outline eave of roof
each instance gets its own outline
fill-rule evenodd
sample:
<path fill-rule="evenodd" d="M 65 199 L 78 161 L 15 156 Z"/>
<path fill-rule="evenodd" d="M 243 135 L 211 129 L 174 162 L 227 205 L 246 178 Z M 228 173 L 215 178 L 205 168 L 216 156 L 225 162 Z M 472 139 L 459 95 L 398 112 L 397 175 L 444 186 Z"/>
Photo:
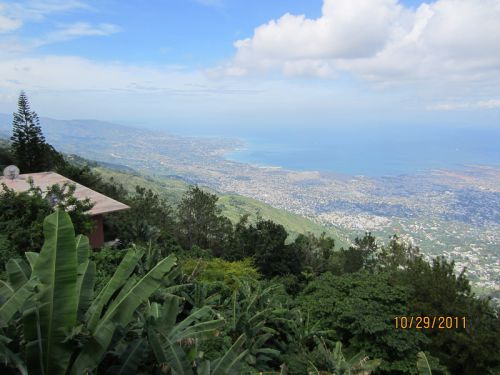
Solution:
<path fill-rule="evenodd" d="M 95 216 L 129 209 L 130 207 L 124 204 L 95 191 L 54 172 L 42 172 L 38 173 L 20 174 L 16 179 L 12 180 L 4 177 L 0 177 L 0 184 L 4 184 L 9 188 L 18 192 L 27 191 L 30 186 L 28 181 L 30 177 L 33 181 L 34 185 L 45 191 L 47 187 L 57 184 L 60 185 L 64 185 L 65 183 L 74 184 L 76 187 L 74 195 L 77 199 L 82 200 L 89 198 L 94 205 L 92 209 L 88 212 L 91 216 Z"/>

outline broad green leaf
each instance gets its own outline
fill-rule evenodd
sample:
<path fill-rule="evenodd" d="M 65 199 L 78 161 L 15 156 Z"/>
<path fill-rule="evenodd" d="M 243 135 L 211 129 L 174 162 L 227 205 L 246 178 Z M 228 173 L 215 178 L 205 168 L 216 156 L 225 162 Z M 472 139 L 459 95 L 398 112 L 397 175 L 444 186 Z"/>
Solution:
<path fill-rule="evenodd" d="M 236 368 L 247 354 L 246 350 L 239 353 L 246 340 L 246 338 L 244 334 L 239 337 L 231 347 L 224 355 L 223 357 L 218 360 L 213 370 L 212 375 L 226 375 L 230 374 L 235 373 Z"/>
<path fill-rule="evenodd" d="M 34 267 L 39 255 L 39 253 L 31 252 L 25 252 L 25 255 L 30 265 L 32 271 L 34 268 Z"/>
<path fill-rule="evenodd" d="M 98 321 L 95 327 L 92 331 L 92 338 L 86 344 L 73 364 L 72 373 L 76 374 L 78 371 L 91 370 L 95 368 L 106 351 L 118 326 L 124 327 L 130 322 L 137 307 L 146 302 L 149 297 L 161 284 L 162 280 L 165 275 L 176 263 L 176 259 L 172 254 L 161 261 L 149 272 L 129 288 L 127 292 L 114 299 L 104 313 L 103 317 Z"/>
<path fill-rule="evenodd" d="M 309 366 L 313 369 L 311 370 L 310 370 L 308 374 L 311 375 L 321 375 L 320 371 L 316 368 L 312 362 L 309 362 Z"/>
<path fill-rule="evenodd" d="M 159 303 L 155 302 L 151 303 L 148 301 L 147 308 L 147 316 L 154 319 L 158 319 L 160 316 L 160 307 Z"/>
<path fill-rule="evenodd" d="M 0 327 L 5 327 L 16 313 L 21 310 L 21 308 L 26 301 L 34 292 L 34 286 L 36 285 L 36 281 L 32 279 L 23 286 L 15 291 L 0 307 Z"/>
<path fill-rule="evenodd" d="M 350 358 L 347 362 L 351 367 L 358 366 L 360 365 L 358 364 L 365 362 L 365 361 L 367 357 L 365 353 L 366 352 L 361 351 Z"/>
<path fill-rule="evenodd" d="M 175 331 L 172 336 L 169 335 L 173 340 L 178 341 L 188 338 L 195 337 L 201 337 L 201 336 L 213 333 L 216 329 L 221 328 L 225 322 L 222 318 L 218 320 L 214 320 L 197 323 L 192 325 L 185 329 L 181 331 Z"/>
<path fill-rule="evenodd" d="M 94 293 L 95 274 L 96 268 L 95 263 L 87 260 L 85 262 L 78 265 L 77 272 L 77 294 L 79 297 L 78 310 L 78 318 L 83 319 L 85 313 L 91 304 Z"/>
<path fill-rule="evenodd" d="M 210 307 L 205 306 L 200 309 L 195 311 L 192 313 L 182 321 L 177 323 L 173 327 L 169 336 L 176 341 L 183 339 L 181 338 L 190 337 L 189 334 L 190 331 L 192 336 L 194 336 L 194 330 L 192 324 L 211 316 L 215 315 Z M 201 328 L 203 327 L 199 325 L 203 323 L 208 323 L 215 324 L 212 330 L 217 328 L 225 322 L 222 320 L 211 320 L 213 321 L 203 322 L 196 325 Z M 210 329 L 208 324 L 206 328 Z M 190 330 L 187 334 L 186 333 L 187 330 Z"/>
<path fill-rule="evenodd" d="M 257 350 L 256 349 L 256 353 L 262 354 L 266 354 L 271 356 L 276 357 L 280 355 L 280 351 L 275 349 L 269 348 L 262 348 Z"/>
<path fill-rule="evenodd" d="M 118 324 L 124 326 L 129 322 L 136 308 L 142 303 L 146 301 L 149 297 L 161 284 L 163 278 L 176 264 L 176 257 L 171 255 L 161 261 L 150 271 L 144 276 L 124 295 L 114 300 L 106 311 L 105 314 L 97 326 L 97 332 L 100 325 L 111 319 Z"/>
<path fill-rule="evenodd" d="M 145 350 L 146 341 L 141 338 L 130 343 L 127 348 L 124 352 L 120 357 L 121 365 L 112 367 L 108 372 L 109 374 L 116 375 L 135 375 L 140 364 Z"/>
<path fill-rule="evenodd" d="M 17 369 L 21 375 L 28 375 L 26 367 L 23 361 L 17 353 L 12 352 L 10 348 L 6 345 L 11 341 L 6 337 L 0 334 L 0 358 L 2 358 L 2 362 L 7 365 L 9 364 L 13 367 L 17 368 Z"/>
<path fill-rule="evenodd" d="M 180 297 L 173 295 L 168 295 L 165 299 L 161 311 L 159 318 L 156 322 L 156 326 L 163 332 L 169 332 L 175 325 L 177 317 L 182 310 L 180 304 L 182 299 Z"/>
<path fill-rule="evenodd" d="M 88 328 L 90 331 L 94 331 L 102 314 L 102 310 L 116 291 L 124 285 L 134 270 L 139 260 L 142 256 L 144 252 L 133 249 L 130 249 L 122 260 L 112 277 L 94 300 L 88 311 Z"/>
<path fill-rule="evenodd" d="M 148 336 L 152 345 L 155 356 L 160 364 L 167 364 L 171 367 L 174 374 L 179 375 L 186 375 L 193 374 L 191 366 L 181 346 L 175 342 L 171 341 L 168 337 L 160 332 L 158 333 L 151 331 L 151 337 Z M 159 340 L 158 335 L 160 336 L 162 341 Z"/>
<path fill-rule="evenodd" d="M 27 356 L 34 356 L 40 358 L 28 358 L 30 374 L 45 374 L 56 375 L 65 373 L 72 351 L 71 347 L 64 343 L 66 336 L 65 332 L 70 332 L 76 323 L 78 300 L 76 285 L 77 281 L 77 261 L 74 230 L 71 220 L 68 214 L 60 209 L 46 218 L 44 222 L 44 230 L 45 242 L 33 269 L 33 276 L 39 280 L 39 291 L 37 295 L 38 304 L 34 310 L 26 315 L 24 321 L 31 318 L 40 323 L 35 332 L 29 329 L 25 331 L 25 338 L 31 350 L 27 352 Z M 33 349 L 36 347 L 41 348 L 42 352 L 37 354 Z M 39 316 L 33 316 L 35 311 Z"/>
<path fill-rule="evenodd" d="M 417 368 L 419 372 L 419 375 L 432 375 L 432 371 L 430 365 L 424 352 L 419 352 L 417 355 Z"/>
<path fill-rule="evenodd" d="M 27 282 L 31 275 L 31 271 L 29 267 L 23 260 L 19 259 L 10 259 L 6 265 L 6 269 L 9 283 L 15 291 L 16 290 L 22 287 Z"/>
<path fill-rule="evenodd" d="M 86 236 L 80 235 L 78 235 L 75 240 L 75 244 L 77 253 L 77 260 L 79 265 L 87 261 L 89 257 L 90 253 L 90 249 L 89 240 Z"/>
<path fill-rule="evenodd" d="M 198 365 L 197 371 L 197 375 L 210 375 L 211 373 L 211 365 L 209 360 L 205 360 Z"/>
<path fill-rule="evenodd" d="M 12 295 L 14 292 L 14 290 L 12 286 L 7 282 L 3 280 L 0 280 L 0 303 L 2 303 L 12 296 Z"/>

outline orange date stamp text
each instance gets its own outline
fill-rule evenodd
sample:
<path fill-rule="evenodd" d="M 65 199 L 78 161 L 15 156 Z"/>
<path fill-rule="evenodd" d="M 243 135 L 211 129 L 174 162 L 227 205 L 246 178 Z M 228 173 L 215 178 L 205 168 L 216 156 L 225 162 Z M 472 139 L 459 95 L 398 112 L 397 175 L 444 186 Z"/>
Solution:
<path fill-rule="evenodd" d="M 458 329 L 467 329 L 468 318 L 464 316 L 460 317 L 456 316 L 396 316 L 394 319 L 394 324 L 396 329 L 439 329 L 443 330 Z"/>

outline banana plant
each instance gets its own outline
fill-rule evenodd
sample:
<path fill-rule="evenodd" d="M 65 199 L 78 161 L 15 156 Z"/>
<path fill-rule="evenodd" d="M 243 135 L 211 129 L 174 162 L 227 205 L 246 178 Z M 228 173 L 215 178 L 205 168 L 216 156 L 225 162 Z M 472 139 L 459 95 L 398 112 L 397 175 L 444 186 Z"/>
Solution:
<path fill-rule="evenodd" d="M 372 373 L 376 368 L 380 366 L 381 360 L 377 359 L 370 360 L 363 352 L 358 353 L 348 360 L 342 352 L 342 346 L 341 342 L 336 342 L 334 350 L 330 350 L 323 338 L 316 338 L 319 351 L 328 366 L 327 371 L 320 371 L 310 362 L 311 371 L 309 371 L 309 375 L 367 375 Z"/>
<path fill-rule="evenodd" d="M 311 321 L 309 311 L 304 315 L 300 309 L 292 309 L 287 312 L 285 317 L 278 319 L 283 325 L 283 329 L 284 339 L 281 339 L 279 343 L 281 348 L 286 349 L 286 347 L 290 347 L 292 342 L 297 352 L 304 353 L 308 351 L 310 346 L 313 346 L 317 337 L 326 337 L 335 332 L 332 330 L 324 330 L 320 329 L 321 321 Z"/>
<path fill-rule="evenodd" d="M 158 363 L 165 364 L 164 370 L 170 369 L 175 375 L 225 375 L 238 374 L 240 364 L 249 352 L 242 349 L 246 341 L 246 336 L 241 335 L 221 357 L 210 361 L 204 358 L 204 353 L 200 351 L 198 345 L 199 339 L 216 335 L 226 323 L 211 307 L 207 305 L 193 309 L 189 315 L 179 322 L 178 317 L 182 310 L 181 306 L 184 301 L 179 297 L 172 295 L 164 300 L 163 306 L 153 302 L 148 310 L 147 329 L 148 339 Z"/>
<path fill-rule="evenodd" d="M 267 372 L 271 369 L 268 363 L 279 356 L 280 352 L 276 349 L 269 347 L 268 343 L 277 332 L 269 323 L 277 321 L 287 310 L 275 305 L 272 299 L 272 292 L 279 286 L 273 285 L 266 288 L 261 288 L 260 285 L 253 285 L 248 282 L 242 282 L 239 289 L 233 292 L 232 296 L 226 303 L 225 308 L 229 317 L 228 320 L 227 333 L 231 336 L 236 337 L 241 334 L 245 334 L 248 339 L 246 346 L 248 349 L 248 355 L 245 360 L 250 366 Z"/>
<path fill-rule="evenodd" d="M 22 324 L 25 344 L 23 355 L 29 374 L 57 375 L 62 374 L 84 374 L 94 371 L 108 350 L 120 329 L 125 329 L 133 319 L 136 312 L 159 287 L 176 264 L 176 258 L 172 255 L 160 261 L 148 272 L 140 277 L 133 276 L 133 272 L 143 253 L 134 249 L 128 252 L 109 281 L 96 298 L 93 298 L 95 264 L 89 260 L 89 251 L 88 240 L 82 236 L 75 237 L 74 230 L 69 216 L 65 211 L 58 210 L 46 218 L 44 222 L 45 242 L 40 254 L 26 254 L 31 268 L 25 262 L 12 260 L 8 264 L 8 282 L 0 285 L 0 326 L 3 334 L 14 319 Z M 11 357 L 10 364 L 15 365 L 15 358 Z"/>
<path fill-rule="evenodd" d="M 239 370 L 240 366 L 244 359 L 248 354 L 248 350 L 242 350 L 243 345 L 245 344 L 246 338 L 243 333 L 223 355 L 223 356 L 213 361 L 205 360 L 199 360 L 197 367 L 197 375 L 236 375 L 240 374 Z"/>
<path fill-rule="evenodd" d="M 424 352 L 419 352 L 417 355 L 417 367 L 419 375 L 432 375 L 432 372 L 431 367 L 427 358 L 427 357 Z"/>

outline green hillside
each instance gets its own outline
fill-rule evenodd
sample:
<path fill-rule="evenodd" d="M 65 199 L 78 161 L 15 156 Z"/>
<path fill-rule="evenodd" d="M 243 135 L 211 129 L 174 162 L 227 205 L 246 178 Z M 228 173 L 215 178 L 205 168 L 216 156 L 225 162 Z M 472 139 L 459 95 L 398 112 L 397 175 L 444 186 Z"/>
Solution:
<path fill-rule="evenodd" d="M 284 210 L 275 208 L 267 204 L 254 199 L 234 194 L 219 194 L 220 197 L 219 202 L 223 214 L 228 217 L 231 221 L 236 222 L 245 214 L 249 215 L 250 221 L 255 221 L 258 216 L 271 220 L 284 226 L 290 234 L 292 239 L 299 234 L 310 232 L 318 235 L 324 232 L 335 239 L 338 248 L 347 246 L 347 242 L 342 235 L 337 232 L 334 228 L 327 228 L 307 218 L 288 212 Z M 133 173 L 126 173 L 102 167 L 97 167 L 94 169 L 107 178 L 112 178 L 123 185 L 127 190 L 132 191 L 137 186 L 145 187 L 150 189 L 174 205 L 177 204 L 188 187 L 188 184 L 180 180 L 161 177 L 155 177 L 142 175 L 137 172 Z"/>

